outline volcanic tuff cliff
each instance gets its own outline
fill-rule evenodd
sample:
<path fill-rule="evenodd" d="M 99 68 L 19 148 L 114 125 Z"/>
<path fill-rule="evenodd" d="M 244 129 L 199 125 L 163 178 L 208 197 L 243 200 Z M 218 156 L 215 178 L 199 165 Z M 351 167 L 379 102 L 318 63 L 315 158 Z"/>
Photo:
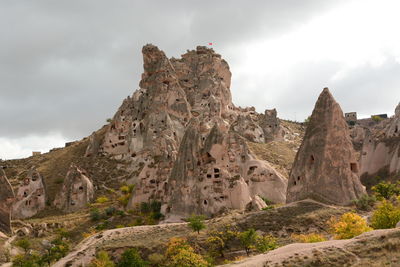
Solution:
<path fill-rule="evenodd" d="M 139 89 L 130 97 L 125 100 L 113 118 L 98 151 L 130 162 L 131 177 L 130 182 L 136 184 L 135 191 L 129 205 L 132 206 L 143 201 L 156 200 L 163 202 L 163 213 L 186 215 L 191 212 L 205 213 L 211 215 L 220 212 L 225 208 L 243 208 L 258 195 L 281 203 L 285 201 L 286 187 L 286 180 L 267 163 L 259 160 L 249 151 L 245 141 L 264 142 L 285 137 L 285 133 L 276 116 L 276 110 L 267 111 L 263 114 L 257 114 L 253 108 L 238 108 L 233 105 L 230 90 L 231 74 L 228 64 L 210 48 L 199 46 L 193 51 L 189 51 L 179 59 L 168 59 L 163 52 L 153 45 L 145 45 L 143 49 L 144 70 Z"/>
<path fill-rule="evenodd" d="M 296 156 L 291 172 L 288 185 L 287 201 L 292 202 L 304 199 L 309 198 L 324 202 L 341 205 L 345 205 L 350 204 L 352 200 L 357 199 L 367 192 L 359 180 L 357 158 L 350 137 L 348 126 L 344 118 L 342 110 L 331 94 L 328 88 L 325 88 L 319 97 L 316 104 L 307 127 L 303 142 Z"/>

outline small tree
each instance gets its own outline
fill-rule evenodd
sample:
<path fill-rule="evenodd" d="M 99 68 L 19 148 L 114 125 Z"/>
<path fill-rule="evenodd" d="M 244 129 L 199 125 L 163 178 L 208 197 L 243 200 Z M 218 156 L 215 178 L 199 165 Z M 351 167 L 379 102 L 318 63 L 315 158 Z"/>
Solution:
<path fill-rule="evenodd" d="M 385 200 L 383 200 L 378 206 L 376 210 L 374 212 L 371 219 L 371 226 L 375 229 L 383 229 L 394 228 L 396 225 L 400 220 L 400 204 L 396 203 L 397 204 L 394 204 L 389 201 Z"/>
<path fill-rule="evenodd" d="M 369 196 L 368 194 L 364 194 L 366 195 L 363 195 L 358 199 L 352 201 L 358 210 L 367 211 L 368 211 L 372 210 L 376 202 L 377 201 L 375 196 Z"/>
<path fill-rule="evenodd" d="M 328 222 L 331 231 L 334 235 L 334 239 L 349 239 L 359 235 L 365 232 L 373 230 L 367 224 L 366 220 L 357 214 L 349 212 L 342 215 L 339 220 L 333 216 Z"/>
<path fill-rule="evenodd" d="M 389 200 L 391 197 L 400 195 L 400 188 L 399 183 L 393 184 L 389 182 L 380 182 L 380 183 L 372 187 L 372 190 L 378 199 L 383 200 L 381 199 L 385 199 Z"/>
<path fill-rule="evenodd" d="M 188 218 L 188 220 L 189 224 L 188 224 L 190 228 L 194 231 L 195 231 L 199 234 L 200 231 L 206 227 L 204 223 L 204 221 L 205 217 L 202 215 L 193 215 Z"/>
<path fill-rule="evenodd" d="M 251 249 L 255 247 L 257 239 L 257 235 L 256 231 L 252 228 L 248 230 L 239 234 L 239 240 L 243 248 L 245 249 L 247 256 L 249 256 Z"/>
<path fill-rule="evenodd" d="M 256 236 L 255 248 L 260 252 L 263 253 L 270 250 L 276 249 L 278 246 L 276 238 L 272 237 L 274 236 L 269 235 L 259 236 L 260 235 Z"/>
<path fill-rule="evenodd" d="M 205 259 L 200 255 L 196 253 L 193 248 L 189 245 L 185 239 L 181 238 L 171 238 L 166 251 L 165 256 L 166 262 L 166 266 L 171 267 L 208 267 L 209 265 Z"/>
<path fill-rule="evenodd" d="M 119 262 L 118 262 L 116 266 L 119 267 L 147 267 L 149 266 L 148 262 L 144 261 L 136 249 L 128 249 L 123 253 L 121 258 Z"/>
<path fill-rule="evenodd" d="M 25 239 L 21 239 L 16 242 L 16 246 L 17 246 L 21 248 L 24 250 L 25 254 L 29 254 L 28 253 L 31 247 L 31 242 L 29 240 Z"/>

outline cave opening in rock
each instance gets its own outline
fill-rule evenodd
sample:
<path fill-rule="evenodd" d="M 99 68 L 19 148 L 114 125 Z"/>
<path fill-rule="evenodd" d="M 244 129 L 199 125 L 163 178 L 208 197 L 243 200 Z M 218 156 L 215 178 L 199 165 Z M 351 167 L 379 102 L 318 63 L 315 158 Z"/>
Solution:
<path fill-rule="evenodd" d="M 352 172 L 357 173 L 358 172 L 358 168 L 357 163 L 350 163 L 350 168 Z"/>

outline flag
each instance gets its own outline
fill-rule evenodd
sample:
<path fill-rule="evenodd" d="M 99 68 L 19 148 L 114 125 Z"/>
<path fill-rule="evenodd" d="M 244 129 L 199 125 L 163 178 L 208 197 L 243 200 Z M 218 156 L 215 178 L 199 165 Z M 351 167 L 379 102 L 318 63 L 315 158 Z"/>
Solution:
<path fill-rule="evenodd" d="M 214 43 L 210 42 L 207 44 L 211 46 L 211 45 Z"/>

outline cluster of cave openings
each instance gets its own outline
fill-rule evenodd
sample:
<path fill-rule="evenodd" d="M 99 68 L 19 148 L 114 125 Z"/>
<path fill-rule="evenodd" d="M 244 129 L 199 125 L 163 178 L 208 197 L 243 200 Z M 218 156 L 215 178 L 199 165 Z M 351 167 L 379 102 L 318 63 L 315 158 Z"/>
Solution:
<path fill-rule="evenodd" d="M 220 176 L 220 169 L 218 168 L 214 168 L 214 178 L 219 178 Z"/>
<path fill-rule="evenodd" d="M 30 206 L 31 204 L 31 200 L 27 200 L 25 203 L 26 206 Z"/>
<path fill-rule="evenodd" d="M 350 168 L 352 172 L 357 173 L 358 171 L 358 167 L 357 163 L 350 163 Z"/>
<path fill-rule="evenodd" d="M 295 178 L 293 184 L 296 185 L 300 182 L 301 178 L 300 176 L 297 176 L 297 178 Z"/>

